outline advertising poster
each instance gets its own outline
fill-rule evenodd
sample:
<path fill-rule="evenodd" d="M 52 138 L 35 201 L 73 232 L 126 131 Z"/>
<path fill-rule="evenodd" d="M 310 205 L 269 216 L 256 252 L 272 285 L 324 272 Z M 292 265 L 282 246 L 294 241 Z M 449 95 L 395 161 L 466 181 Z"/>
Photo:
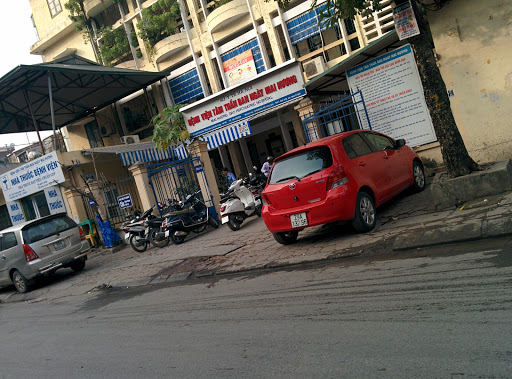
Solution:
<path fill-rule="evenodd" d="M 417 146 L 436 141 L 436 137 L 424 96 L 423 89 L 412 50 L 409 44 L 355 67 L 347 71 L 347 79 L 352 93 L 361 90 L 369 117 L 372 129 L 388 135 L 396 139 L 404 138 L 409 146 Z M 362 119 L 362 128 L 368 129 L 366 119 Z"/>
<path fill-rule="evenodd" d="M 60 164 L 59 164 L 56 152 L 52 152 L 39 158 L 29 162 L 6 173 L 0 175 L 0 184 L 6 201 L 13 201 L 40 191 L 48 187 L 65 181 L 64 175 Z"/>
<path fill-rule="evenodd" d="M 25 222 L 24 214 L 23 213 L 21 203 L 18 201 L 14 201 L 12 202 L 6 202 L 6 206 L 11 220 L 11 223 L 14 225 Z"/>
<path fill-rule="evenodd" d="M 45 196 L 49 207 L 50 214 L 54 214 L 66 212 L 66 211 L 59 186 L 52 186 L 44 189 Z"/>
<path fill-rule="evenodd" d="M 257 75 L 256 68 L 251 50 L 248 50 L 222 63 L 225 75 L 228 80 L 230 86 L 240 83 L 248 79 Z"/>
<path fill-rule="evenodd" d="M 395 27 L 397 34 L 401 40 L 420 34 L 420 31 L 410 2 L 407 2 L 398 6 L 393 9 L 393 15 Z"/>

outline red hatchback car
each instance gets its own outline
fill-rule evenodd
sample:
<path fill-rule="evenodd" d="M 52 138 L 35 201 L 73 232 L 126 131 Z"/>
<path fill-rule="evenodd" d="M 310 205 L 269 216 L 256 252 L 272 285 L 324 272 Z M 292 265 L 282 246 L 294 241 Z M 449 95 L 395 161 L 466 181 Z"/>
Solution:
<path fill-rule="evenodd" d="M 395 140 L 380 133 L 368 130 L 356 130 L 321 139 L 290 151 L 275 159 L 266 187 L 262 194 L 263 203 L 262 216 L 267 227 L 277 241 L 282 244 L 290 244 L 296 241 L 299 232 L 307 227 L 350 219 L 356 232 L 368 232 L 376 226 L 376 208 L 408 187 L 413 186 L 418 191 L 425 189 L 425 178 L 423 164 L 419 156 L 408 147 L 403 139 Z"/>

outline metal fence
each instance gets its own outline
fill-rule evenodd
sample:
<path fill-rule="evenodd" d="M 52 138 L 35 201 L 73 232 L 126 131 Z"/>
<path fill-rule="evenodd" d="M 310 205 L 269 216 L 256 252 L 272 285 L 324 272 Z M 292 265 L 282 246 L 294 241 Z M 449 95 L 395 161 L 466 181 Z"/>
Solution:
<path fill-rule="evenodd" d="M 307 114 L 302 123 L 308 142 L 347 131 L 357 129 L 372 129 L 361 91 L 359 91 L 337 101 L 322 103 L 318 111 Z"/>

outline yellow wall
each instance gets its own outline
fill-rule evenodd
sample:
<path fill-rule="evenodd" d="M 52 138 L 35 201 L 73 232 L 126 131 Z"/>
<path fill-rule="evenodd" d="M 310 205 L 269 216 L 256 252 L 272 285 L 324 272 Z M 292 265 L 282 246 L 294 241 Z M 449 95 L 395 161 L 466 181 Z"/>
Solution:
<path fill-rule="evenodd" d="M 451 98 L 451 106 L 459 129 L 471 156 L 480 163 L 512 158 L 512 135 L 510 127 L 512 116 L 512 33 L 511 25 L 512 19 L 512 2 L 504 0 L 453 0 L 440 11 L 429 13 L 429 19 L 437 53 L 441 72 L 448 89 L 453 89 L 455 97 Z"/>

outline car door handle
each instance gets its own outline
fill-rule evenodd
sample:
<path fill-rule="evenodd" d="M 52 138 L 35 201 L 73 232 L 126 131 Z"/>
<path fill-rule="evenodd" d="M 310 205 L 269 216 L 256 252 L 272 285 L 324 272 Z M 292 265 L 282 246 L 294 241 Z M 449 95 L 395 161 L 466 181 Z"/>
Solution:
<path fill-rule="evenodd" d="M 5 260 L 6 258 L 6 256 L 4 254 L 2 257 L 2 260 Z"/>
<path fill-rule="evenodd" d="M 365 162 L 361 162 L 360 161 L 359 166 L 364 166 L 368 163 Z"/>

